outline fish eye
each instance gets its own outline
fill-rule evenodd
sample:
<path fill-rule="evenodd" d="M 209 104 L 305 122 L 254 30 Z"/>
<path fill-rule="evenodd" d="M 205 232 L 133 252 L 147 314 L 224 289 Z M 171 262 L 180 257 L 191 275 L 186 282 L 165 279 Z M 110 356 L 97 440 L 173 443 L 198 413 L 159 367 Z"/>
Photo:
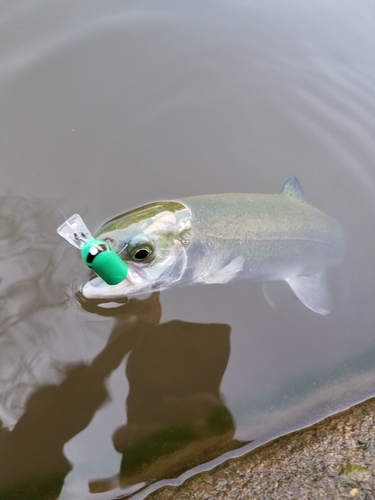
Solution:
<path fill-rule="evenodd" d="M 143 261 L 147 261 L 153 254 L 155 246 L 153 241 L 145 237 L 136 237 L 127 245 L 126 250 L 129 256 L 135 261 L 139 262 Z"/>
<path fill-rule="evenodd" d="M 133 253 L 133 258 L 136 260 L 145 260 L 150 254 L 149 250 L 146 248 L 142 248 L 137 250 Z"/>

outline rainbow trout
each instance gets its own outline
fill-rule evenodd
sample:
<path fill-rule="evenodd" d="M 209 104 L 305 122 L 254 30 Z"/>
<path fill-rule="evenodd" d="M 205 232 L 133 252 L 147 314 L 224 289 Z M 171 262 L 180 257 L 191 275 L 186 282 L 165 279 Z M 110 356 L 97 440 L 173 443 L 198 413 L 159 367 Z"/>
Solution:
<path fill-rule="evenodd" d="M 149 204 L 116 217 L 105 223 L 94 236 L 106 241 L 128 265 L 128 277 L 117 285 L 110 286 L 98 277 L 88 282 L 82 288 L 82 295 L 88 299 L 114 299 L 126 296 L 134 296 L 184 285 L 222 283 L 244 280 L 262 282 L 280 280 L 285 280 L 302 303 L 314 312 L 326 315 L 329 311 L 329 296 L 325 282 L 325 271 L 328 267 L 339 263 L 343 256 L 345 241 L 344 233 L 337 221 L 306 202 L 296 177 L 290 177 L 279 194 L 227 194 L 196 196 L 174 201 L 162 201 Z"/>

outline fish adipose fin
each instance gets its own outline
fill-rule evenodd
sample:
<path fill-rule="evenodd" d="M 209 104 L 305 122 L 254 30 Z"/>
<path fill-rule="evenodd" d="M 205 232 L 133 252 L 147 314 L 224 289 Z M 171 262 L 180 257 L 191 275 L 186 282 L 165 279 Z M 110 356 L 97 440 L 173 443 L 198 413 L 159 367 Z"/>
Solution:
<path fill-rule="evenodd" d="M 285 182 L 281 190 L 281 194 L 290 196 L 297 199 L 301 201 L 305 201 L 305 197 L 304 197 L 302 189 L 296 176 L 292 176 Z"/>
<path fill-rule="evenodd" d="M 297 276 L 285 279 L 295 294 L 301 301 L 304 305 L 314 312 L 324 315 L 328 314 L 330 311 L 331 299 L 326 284 L 325 273 L 321 272 L 310 276 Z"/>
<path fill-rule="evenodd" d="M 202 277 L 200 281 L 206 284 L 221 284 L 226 283 L 232 280 L 238 273 L 242 271 L 244 264 L 244 257 L 240 256 L 234 258 L 231 262 L 219 270 L 213 273 Z"/>

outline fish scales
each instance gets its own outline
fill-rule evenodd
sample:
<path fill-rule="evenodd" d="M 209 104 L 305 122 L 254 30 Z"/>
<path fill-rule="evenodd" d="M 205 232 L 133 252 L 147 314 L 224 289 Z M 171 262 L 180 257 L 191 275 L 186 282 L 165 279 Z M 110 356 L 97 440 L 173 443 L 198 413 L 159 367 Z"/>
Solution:
<path fill-rule="evenodd" d="M 244 256 L 245 264 L 241 279 L 253 278 L 258 282 L 273 275 L 284 277 L 293 269 L 296 273 L 306 267 L 306 257 L 311 256 L 311 265 L 307 271 L 308 274 L 318 270 L 326 262 L 333 264 L 340 259 L 343 242 L 342 230 L 335 220 L 309 204 L 293 197 L 280 194 L 271 195 L 251 194 L 226 194 L 222 195 L 206 195 L 181 199 L 192 211 L 192 226 L 194 230 L 204 235 L 208 245 L 212 246 L 223 258 L 224 263 L 240 254 Z"/>

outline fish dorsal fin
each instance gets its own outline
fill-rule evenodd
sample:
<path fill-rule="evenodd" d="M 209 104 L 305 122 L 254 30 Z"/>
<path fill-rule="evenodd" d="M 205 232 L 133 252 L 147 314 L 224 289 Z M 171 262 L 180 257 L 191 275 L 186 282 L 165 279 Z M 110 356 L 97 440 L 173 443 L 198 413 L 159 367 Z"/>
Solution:
<path fill-rule="evenodd" d="M 296 176 L 292 176 L 285 182 L 281 190 L 281 194 L 293 197 L 301 201 L 305 201 L 305 199 L 300 185 L 298 180 Z"/>
<path fill-rule="evenodd" d="M 331 300 L 326 284 L 325 273 L 321 272 L 310 276 L 298 276 L 287 278 L 286 281 L 292 289 L 295 294 L 301 301 L 304 305 L 314 312 L 324 315 L 328 314 L 330 312 Z"/>

